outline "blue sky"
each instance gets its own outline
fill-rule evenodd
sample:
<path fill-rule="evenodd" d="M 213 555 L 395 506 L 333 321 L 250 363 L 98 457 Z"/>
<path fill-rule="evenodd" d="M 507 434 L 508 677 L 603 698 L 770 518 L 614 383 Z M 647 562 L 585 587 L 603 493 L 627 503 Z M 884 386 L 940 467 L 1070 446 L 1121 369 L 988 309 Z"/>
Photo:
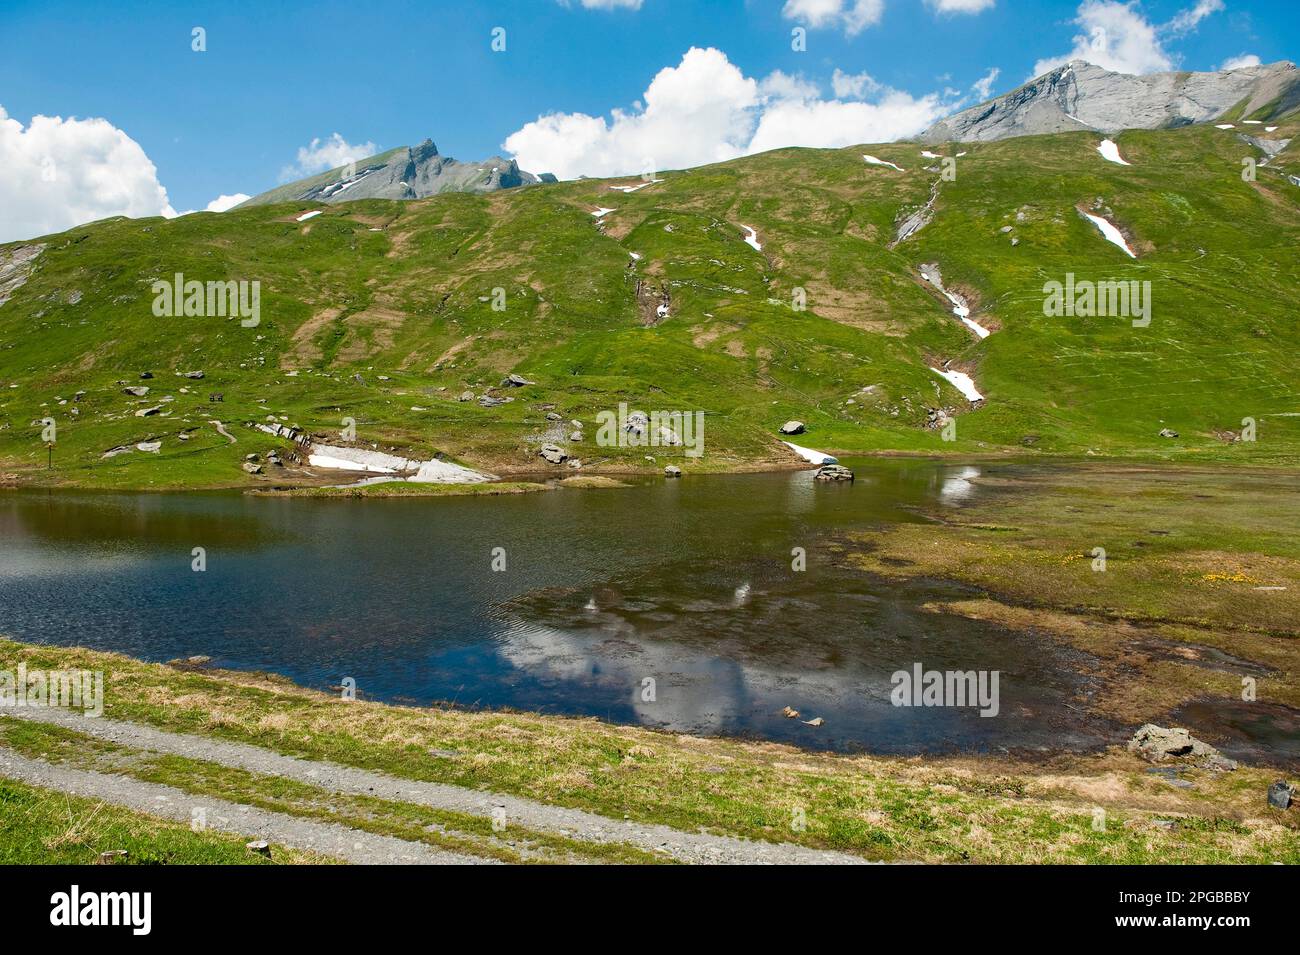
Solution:
<path fill-rule="evenodd" d="M 10 138 L 36 115 L 101 119 L 140 146 L 174 210 L 200 209 L 220 194 L 255 193 L 278 184 L 313 140 L 393 147 L 432 137 L 445 154 L 468 160 L 501 153 L 508 137 L 521 154 L 570 174 L 628 172 L 637 152 L 653 152 L 663 168 L 781 142 L 825 138 L 832 127 L 890 138 L 956 104 L 977 101 L 977 81 L 999 71 L 988 87 L 994 95 L 1019 85 L 1044 60 L 1068 55 L 1101 23 L 1110 55 L 1135 68 L 1213 69 L 1244 53 L 1268 62 L 1298 56 L 1296 0 L 1151 0 L 1129 5 L 1097 2 L 1092 21 L 1082 20 L 1080 0 L 559 0 L 349 3 L 333 2 L 67 2 L 4 0 L 0 8 L 0 106 L 8 116 Z M 659 125 L 637 126 L 639 103 L 660 70 L 680 67 L 692 47 L 717 51 L 661 84 Z M 601 133 L 594 123 L 617 107 L 631 114 L 621 131 Z M 795 103 L 757 136 L 753 127 L 773 100 Z M 527 125 L 556 111 L 580 117 L 547 129 Z M 807 26 L 807 51 L 792 50 L 791 29 Z M 205 28 L 207 51 L 191 51 L 191 30 Z M 506 29 L 506 51 L 490 49 L 493 27 Z M 831 100 L 865 103 L 851 114 L 823 105 Z M 944 12 L 939 6 L 984 7 L 973 12 Z M 596 137 L 588 147 L 573 144 L 585 131 Z M 726 103 L 708 102 L 715 89 Z M 687 117 L 675 127 L 674 109 Z"/>

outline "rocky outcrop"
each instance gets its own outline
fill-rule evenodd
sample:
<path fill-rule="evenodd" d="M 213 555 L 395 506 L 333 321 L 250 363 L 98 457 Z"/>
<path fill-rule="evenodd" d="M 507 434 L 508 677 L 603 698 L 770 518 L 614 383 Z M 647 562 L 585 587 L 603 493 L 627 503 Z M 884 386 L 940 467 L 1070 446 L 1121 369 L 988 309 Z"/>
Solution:
<path fill-rule="evenodd" d="M 854 474 L 849 468 L 836 464 L 822 466 L 815 474 L 815 480 L 829 482 L 854 481 Z"/>
<path fill-rule="evenodd" d="M 1165 728 L 1152 724 L 1144 724 L 1128 742 L 1128 749 L 1146 760 L 1159 763 L 1174 760 L 1191 760 L 1207 768 L 1225 770 L 1236 770 L 1237 763 L 1223 756 L 1214 747 L 1195 738 L 1185 728 Z"/>
<path fill-rule="evenodd" d="M 4 305 L 27 280 L 32 270 L 35 260 L 45 249 L 45 244 L 18 245 L 7 250 L 0 250 L 0 306 Z"/>
<path fill-rule="evenodd" d="M 462 162 L 441 155 L 431 139 L 416 146 L 400 147 L 364 160 L 257 195 L 241 205 L 250 206 L 297 200 L 315 203 L 338 203 L 361 199 L 416 199 L 449 192 L 484 193 L 556 180 L 548 174 L 538 176 L 520 169 L 515 161 L 497 157 L 478 162 Z"/>
<path fill-rule="evenodd" d="M 1139 76 L 1111 72 L 1082 60 L 1076 60 L 1036 78 L 1013 91 L 935 123 L 918 138 L 924 143 L 993 141 L 1018 136 L 1076 131 L 1087 129 L 1110 133 L 1126 129 L 1158 129 L 1211 122 L 1239 105 L 1243 116 L 1263 118 L 1281 115 L 1300 107 L 1300 73 L 1290 61 L 1219 72 L 1165 72 Z"/>

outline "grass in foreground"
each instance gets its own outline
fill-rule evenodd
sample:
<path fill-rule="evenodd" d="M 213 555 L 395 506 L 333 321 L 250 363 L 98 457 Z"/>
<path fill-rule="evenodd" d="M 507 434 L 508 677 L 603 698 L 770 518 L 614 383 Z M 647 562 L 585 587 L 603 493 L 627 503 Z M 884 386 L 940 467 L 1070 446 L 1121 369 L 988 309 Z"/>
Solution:
<path fill-rule="evenodd" d="M 373 797 L 341 793 L 278 776 L 255 773 L 203 760 L 143 752 L 60 727 L 9 720 L 0 722 L 0 743 L 29 757 L 73 765 L 80 769 L 124 775 L 143 781 L 175 787 L 198 796 L 218 798 L 274 812 L 284 813 L 426 844 L 438 849 L 511 863 L 595 862 L 625 864 L 658 864 L 669 860 L 629 845 L 586 842 L 508 824 L 497 830 L 490 818 Z"/>
<path fill-rule="evenodd" d="M 209 831 L 196 833 L 186 826 L 93 800 L 0 779 L 0 865 L 62 864 L 95 864 L 101 853 L 124 849 L 128 853 L 114 865 L 201 864 L 246 865 L 318 863 L 332 861 L 308 852 L 272 845 L 270 859 L 248 850 L 242 837 Z"/>
<path fill-rule="evenodd" d="M 808 753 L 783 745 L 700 738 L 560 717 L 399 707 L 367 702 L 346 702 L 267 675 L 182 671 L 113 654 L 1 642 L 0 667 L 103 669 L 106 675 L 106 716 L 268 747 L 279 752 L 387 772 L 396 776 L 481 788 L 674 827 L 855 852 L 868 858 L 905 861 L 1183 863 L 1300 861 L 1300 826 L 1295 816 L 1267 809 L 1263 793 L 1276 774 L 1248 768 L 1222 776 L 1191 769 L 1185 775 L 1195 788 L 1175 790 L 1126 753 L 1062 757 L 1034 765 L 993 758 L 892 759 Z M 224 776 L 204 783 L 218 796 L 237 784 Z M 201 775 L 170 763 L 157 771 L 201 780 Z M 1092 828 L 1095 809 L 1105 810 L 1108 821 L 1103 833 Z M 1157 820 L 1176 820 L 1175 829 L 1159 825 Z"/>

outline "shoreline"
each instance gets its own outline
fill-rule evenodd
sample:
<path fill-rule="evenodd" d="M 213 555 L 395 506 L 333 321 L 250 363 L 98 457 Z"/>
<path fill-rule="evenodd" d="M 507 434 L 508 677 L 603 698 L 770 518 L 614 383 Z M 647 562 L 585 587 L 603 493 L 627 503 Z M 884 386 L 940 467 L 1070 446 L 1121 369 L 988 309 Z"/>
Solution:
<path fill-rule="evenodd" d="M 362 829 L 375 827 L 375 811 L 406 816 L 415 810 L 403 800 L 427 783 L 489 806 L 522 799 L 547 812 L 587 812 L 607 826 L 667 826 L 678 833 L 753 840 L 771 851 L 830 850 L 874 861 L 952 863 L 1101 862 L 1258 863 L 1300 861 L 1300 825 L 1294 816 L 1265 809 L 1262 793 L 1277 772 L 1245 766 L 1229 774 L 1178 763 L 1158 773 L 1120 745 L 1092 754 L 1052 755 L 1034 763 L 1002 756 L 897 757 L 810 752 L 785 744 L 686 735 L 583 718 L 348 701 L 267 674 L 145 663 L 122 654 L 0 640 L 0 668 L 95 669 L 105 672 L 104 730 L 77 731 L 78 717 L 11 719 L 0 709 L 0 747 L 31 759 L 98 761 L 105 771 L 151 779 L 192 793 L 321 818 L 322 811 Z M 108 751 L 94 740 L 123 726 L 135 737 L 161 733 L 200 738 L 202 747 L 256 747 L 270 765 L 286 756 L 318 768 L 326 782 L 286 797 L 281 778 L 227 769 L 205 752 L 154 759 L 135 771 L 124 735 Z M 327 784 L 335 773 L 359 771 L 407 783 L 351 819 L 353 797 Z M 472 851 L 501 853 L 495 841 Z M 1099 810 L 1110 825 L 1094 826 Z M 1168 785 L 1170 772 L 1186 785 Z"/>
<path fill-rule="evenodd" d="M 1182 471 L 1188 473 L 1250 474 L 1257 473 L 1300 473 L 1300 461 L 1232 463 L 1198 456 L 1179 460 L 1142 454 L 1127 455 L 1091 456 L 1073 452 L 1056 454 L 1009 449 L 1002 452 L 963 453 L 887 449 L 859 452 L 830 449 L 825 452 L 844 461 L 928 461 L 934 463 L 1036 465 L 1089 469 L 1111 467 L 1125 470 Z M 22 480 L 24 475 L 55 475 L 59 472 L 33 468 L 28 471 L 0 473 L 0 492 L 18 490 L 102 491 L 132 493 L 170 493 L 236 491 L 262 496 L 313 496 L 310 492 L 329 489 L 348 490 L 350 485 L 321 483 L 357 477 L 359 472 L 338 471 L 314 481 L 251 482 L 234 478 L 227 482 L 162 487 L 127 483 L 111 487 L 97 482 Z M 520 466 L 482 465 L 501 479 L 479 483 L 484 487 L 508 485 L 561 483 L 572 478 L 663 478 L 663 470 L 657 465 L 649 468 L 615 465 L 594 465 L 576 469 L 539 470 L 535 465 Z M 734 466 L 691 471 L 689 462 L 667 461 L 682 468 L 685 477 L 750 474 L 777 474 L 818 469 L 803 460 L 740 462 Z M 430 484 L 420 486 L 470 488 L 475 484 Z M 423 496 L 456 496 L 434 490 Z M 356 494 L 351 497 L 377 496 L 381 494 Z M 516 492 L 488 491 L 488 495 Z M 412 496 L 422 496 L 416 492 L 403 492 Z M 418 482 L 390 482 L 413 485 Z M 350 496 L 321 494 L 317 496 Z"/>

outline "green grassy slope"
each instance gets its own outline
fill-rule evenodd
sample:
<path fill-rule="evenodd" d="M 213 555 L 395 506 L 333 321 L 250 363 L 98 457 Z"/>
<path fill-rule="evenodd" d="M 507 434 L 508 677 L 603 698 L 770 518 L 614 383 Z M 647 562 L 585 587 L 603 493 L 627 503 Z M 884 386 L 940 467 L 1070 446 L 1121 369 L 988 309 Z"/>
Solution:
<path fill-rule="evenodd" d="M 237 466 L 243 455 L 276 443 L 241 426 L 271 415 L 324 436 L 354 417 L 359 441 L 426 457 L 434 452 L 500 472 L 538 467 L 547 408 L 585 423 L 582 443 L 560 442 L 588 465 L 632 469 L 683 463 L 680 449 L 596 448 L 595 414 L 625 400 L 635 409 L 706 411 L 705 457 L 688 463 L 695 471 L 789 462 L 775 431 L 792 416 L 809 424 L 799 443 L 834 451 L 1103 454 L 1294 465 L 1300 452 L 1300 401 L 1294 375 L 1300 192 L 1282 173 L 1296 166 L 1292 148 L 1243 183 L 1241 158 L 1262 155 L 1230 131 L 1198 127 L 1118 136 L 1128 168 L 1104 161 L 1094 149 L 1101 137 L 1085 132 L 935 149 L 958 160 L 956 181 L 940 183 L 933 222 L 895 247 L 896 223 L 927 200 L 940 172 L 912 143 L 830 150 L 786 149 L 705 168 L 661 174 L 663 181 L 627 194 L 594 180 L 410 202 L 362 201 L 335 206 L 300 224 L 303 204 L 272 205 L 172 220 L 107 220 L 49 237 L 28 281 L 0 309 L 0 469 L 18 479 L 136 487 L 237 485 L 251 480 Z M 178 272 L 188 279 L 261 281 L 261 324 L 247 329 L 229 317 L 154 317 L 150 282 Z M 1124 318 L 1045 318 L 1043 282 L 1080 278 L 1151 281 L 1152 325 L 1136 329 Z M 934 261 L 994 335 L 979 342 L 916 270 Z M 536 381 L 496 408 L 455 400 L 466 389 L 480 395 L 511 371 Z M 975 408 L 926 367 L 947 360 L 972 373 L 987 401 Z M 1078 213 L 1099 200 L 1140 256 L 1130 260 Z M 956 442 L 925 428 L 926 409 L 943 405 L 959 417 Z M 59 425 L 54 472 L 46 473 L 40 418 Z M 1258 442 L 1230 444 L 1215 432 L 1238 431 L 1245 416 L 1258 422 Z M 111 447 L 153 439 L 162 451 L 100 458 Z M 863 151 L 898 164 L 905 172 L 864 163 Z M 142 400 L 122 394 L 123 383 L 152 388 Z M 745 243 L 742 223 L 757 230 L 761 253 Z M 232 445 L 208 422 L 215 417 L 240 439 Z M 493 288 L 505 289 L 505 311 L 492 309 Z M 163 413 L 143 419 L 134 410 L 162 403 Z M 668 317 L 654 315 L 662 292 L 670 296 Z M 796 288 L 806 291 L 807 310 L 792 308 Z M 204 369 L 202 382 L 175 375 Z M 614 208 L 599 224 L 591 211 Z"/>

